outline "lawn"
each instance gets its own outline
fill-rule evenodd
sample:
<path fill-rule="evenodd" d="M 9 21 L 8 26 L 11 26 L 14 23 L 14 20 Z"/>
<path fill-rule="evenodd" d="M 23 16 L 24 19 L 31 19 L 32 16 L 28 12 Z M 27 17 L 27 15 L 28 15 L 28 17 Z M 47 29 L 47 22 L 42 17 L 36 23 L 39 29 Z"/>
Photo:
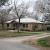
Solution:
<path fill-rule="evenodd" d="M 14 32 L 4 31 L 0 31 L 0 37 L 13 37 L 24 36 L 34 35 L 38 35 L 44 33 L 42 32 L 21 32 L 17 33 L 19 32 Z"/>

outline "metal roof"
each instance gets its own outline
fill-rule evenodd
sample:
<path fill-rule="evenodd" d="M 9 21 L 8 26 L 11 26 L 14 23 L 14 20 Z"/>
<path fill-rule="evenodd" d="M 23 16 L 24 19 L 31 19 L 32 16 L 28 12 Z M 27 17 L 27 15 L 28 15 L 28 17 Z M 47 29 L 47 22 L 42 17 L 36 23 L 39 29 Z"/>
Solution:
<path fill-rule="evenodd" d="M 32 18 L 21 18 L 20 21 L 20 23 L 44 23 L 42 22 L 41 22 Z M 7 21 L 4 23 L 10 23 L 14 20 L 9 20 L 11 21 Z M 16 22 L 19 22 L 19 19 L 15 19 Z"/>

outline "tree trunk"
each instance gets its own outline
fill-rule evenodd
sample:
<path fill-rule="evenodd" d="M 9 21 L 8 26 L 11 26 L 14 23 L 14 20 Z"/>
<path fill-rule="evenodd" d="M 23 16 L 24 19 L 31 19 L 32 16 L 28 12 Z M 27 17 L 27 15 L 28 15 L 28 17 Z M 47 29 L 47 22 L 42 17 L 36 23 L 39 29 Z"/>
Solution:
<path fill-rule="evenodd" d="M 18 32 L 20 32 L 20 17 L 19 19 L 18 28 Z"/>

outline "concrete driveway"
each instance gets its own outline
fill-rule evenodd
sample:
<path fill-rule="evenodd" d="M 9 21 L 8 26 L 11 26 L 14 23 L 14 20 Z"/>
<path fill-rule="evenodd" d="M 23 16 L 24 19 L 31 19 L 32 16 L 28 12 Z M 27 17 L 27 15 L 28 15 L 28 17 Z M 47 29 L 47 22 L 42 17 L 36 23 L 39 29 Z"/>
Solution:
<path fill-rule="evenodd" d="M 11 42 L 2 40 L 0 40 L 0 50 L 38 50 L 40 49 L 29 46 L 21 44 L 15 42 Z"/>

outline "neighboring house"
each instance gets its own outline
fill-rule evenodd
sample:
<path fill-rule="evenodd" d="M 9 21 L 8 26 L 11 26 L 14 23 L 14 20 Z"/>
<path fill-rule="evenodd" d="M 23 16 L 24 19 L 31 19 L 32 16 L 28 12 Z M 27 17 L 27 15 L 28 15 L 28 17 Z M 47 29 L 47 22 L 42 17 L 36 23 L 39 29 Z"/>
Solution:
<path fill-rule="evenodd" d="M 48 28 L 45 30 L 50 31 L 50 20 L 48 18 L 45 22 L 45 26 Z"/>
<path fill-rule="evenodd" d="M 26 17 L 28 18 L 21 18 L 20 21 L 20 30 L 23 31 L 44 31 L 46 28 L 44 24 L 44 23 L 34 19 L 30 18 Z M 6 21 L 5 24 L 7 25 L 7 29 L 18 29 L 18 24 L 19 20 L 17 18 L 16 20 Z"/>

